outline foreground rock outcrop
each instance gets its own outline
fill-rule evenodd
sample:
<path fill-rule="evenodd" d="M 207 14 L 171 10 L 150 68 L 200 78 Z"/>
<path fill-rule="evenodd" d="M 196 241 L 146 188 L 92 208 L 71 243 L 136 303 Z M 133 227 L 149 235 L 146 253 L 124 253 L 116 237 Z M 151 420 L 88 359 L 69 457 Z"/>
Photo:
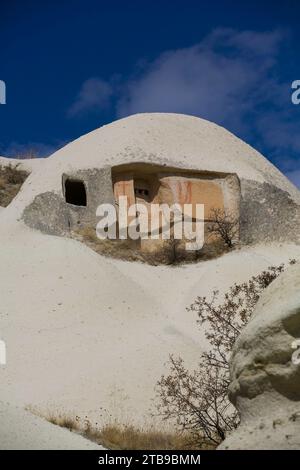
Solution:
<path fill-rule="evenodd" d="M 231 373 L 230 398 L 241 414 L 241 423 L 237 430 L 230 435 L 219 448 L 224 449 L 300 449 L 300 364 L 297 364 L 297 351 L 295 351 L 295 341 L 300 338 L 300 265 L 296 264 L 274 281 L 263 295 L 257 305 L 253 317 L 243 332 L 235 345 L 231 361 Z"/>

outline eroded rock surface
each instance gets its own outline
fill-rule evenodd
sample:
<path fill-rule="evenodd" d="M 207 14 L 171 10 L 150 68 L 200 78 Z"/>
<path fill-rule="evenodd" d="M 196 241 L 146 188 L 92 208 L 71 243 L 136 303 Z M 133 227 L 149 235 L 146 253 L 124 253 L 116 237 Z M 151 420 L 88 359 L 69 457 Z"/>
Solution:
<path fill-rule="evenodd" d="M 300 338 L 300 265 L 296 264 L 290 268 L 271 284 L 259 301 L 255 310 L 254 315 L 236 343 L 231 360 L 231 373 L 230 398 L 241 414 L 241 423 L 237 430 L 230 435 L 219 448 L 224 449 L 300 449 L 300 366 L 295 360 L 297 352 L 293 348 L 293 343 Z"/>

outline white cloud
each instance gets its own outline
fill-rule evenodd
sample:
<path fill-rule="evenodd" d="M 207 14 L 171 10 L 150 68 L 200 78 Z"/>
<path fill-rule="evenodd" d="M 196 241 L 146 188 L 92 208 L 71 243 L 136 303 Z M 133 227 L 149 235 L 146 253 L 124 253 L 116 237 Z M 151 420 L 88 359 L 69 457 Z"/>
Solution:
<path fill-rule="evenodd" d="M 148 112 L 153 111 L 186 113 L 200 116 L 219 123 L 237 131 L 244 128 L 245 124 L 243 120 L 245 114 L 254 111 L 258 100 L 264 101 L 268 92 L 268 85 L 274 90 L 277 85 L 272 80 L 270 75 L 283 34 L 279 31 L 262 33 L 249 31 L 239 32 L 229 29 L 217 29 L 193 47 L 165 52 L 152 63 L 148 64 L 142 73 L 124 85 L 123 92 L 117 104 L 117 115 L 121 117 L 138 112 Z"/>
<path fill-rule="evenodd" d="M 88 78 L 82 85 L 77 97 L 73 103 L 68 110 L 68 115 L 71 117 L 79 116 L 85 113 L 95 110 L 102 110 L 108 107 L 110 103 L 110 99 L 113 93 L 113 88 L 111 84 L 99 78 Z"/>
<path fill-rule="evenodd" d="M 243 54 L 247 53 L 247 55 L 252 54 L 255 56 L 271 57 L 277 54 L 278 50 L 283 39 L 287 34 L 281 30 L 265 31 L 250 31 L 252 30 L 239 31 L 227 28 L 217 28 L 203 41 L 207 46 L 214 47 L 217 45 L 224 45 L 227 47 L 234 48 Z"/>
<path fill-rule="evenodd" d="M 117 117 L 122 117 L 139 112 L 172 112 L 194 114 L 228 126 L 236 130 L 244 127 L 243 118 L 246 112 L 253 110 L 258 101 L 263 101 L 272 93 L 279 92 L 278 84 L 270 75 L 284 34 L 280 31 L 263 32 L 247 31 L 237 31 L 230 29 L 218 28 L 196 45 L 182 49 L 166 51 L 151 63 L 145 63 L 141 71 L 141 60 L 133 74 L 134 78 L 124 81 L 114 76 L 108 81 L 96 77 L 90 78 L 83 83 L 77 97 L 68 110 L 69 116 L 78 116 L 91 111 L 102 110 L 114 104 Z"/>
<path fill-rule="evenodd" d="M 281 64 L 279 58 L 282 46 L 288 38 L 288 34 L 282 30 L 260 32 L 256 31 L 239 31 L 218 27 L 197 44 L 186 48 L 166 51 L 151 62 L 140 61 L 133 72 L 131 79 L 114 81 L 113 76 L 107 83 L 100 78 L 88 79 L 83 85 L 77 99 L 69 111 L 69 115 L 76 115 L 96 109 L 102 109 L 110 105 L 114 108 L 117 118 L 141 112 L 172 112 L 196 115 L 222 125 L 249 142 L 253 142 L 278 164 L 283 171 L 292 173 L 298 171 L 297 157 L 300 150 L 299 118 L 291 102 L 291 84 L 280 81 L 278 71 Z"/>

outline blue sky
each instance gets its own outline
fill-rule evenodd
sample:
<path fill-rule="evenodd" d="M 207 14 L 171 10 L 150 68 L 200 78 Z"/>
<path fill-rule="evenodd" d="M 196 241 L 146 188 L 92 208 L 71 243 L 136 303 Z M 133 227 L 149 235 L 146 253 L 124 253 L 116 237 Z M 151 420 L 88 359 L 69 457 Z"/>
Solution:
<path fill-rule="evenodd" d="M 299 24 L 300 0 L 275 1 L 197 0 L 112 0 L 36 1 L 0 0 L 0 79 L 5 81 L 7 89 L 7 105 L 0 105 L 0 155 L 15 156 L 34 150 L 41 156 L 46 156 L 69 141 L 93 129 L 118 118 L 138 112 L 176 112 L 196 115 L 219 123 L 258 149 L 300 187 L 300 107 L 291 103 L 291 83 L 300 78 L 300 31 Z"/>

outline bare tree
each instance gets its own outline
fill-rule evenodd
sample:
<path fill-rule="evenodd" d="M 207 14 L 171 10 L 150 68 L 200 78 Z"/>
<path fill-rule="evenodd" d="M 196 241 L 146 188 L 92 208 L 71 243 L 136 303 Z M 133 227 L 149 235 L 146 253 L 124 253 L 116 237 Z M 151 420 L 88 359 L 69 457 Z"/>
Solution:
<path fill-rule="evenodd" d="M 238 233 L 239 227 L 239 219 L 235 217 L 231 214 L 222 209 L 215 208 L 210 211 L 209 223 L 207 229 L 209 234 L 214 234 L 219 236 L 229 248 L 232 248 L 234 240 Z"/>
<path fill-rule="evenodd" d="M 209 301 L 206 297 L 198 297 L 188 310 L 198 313 L 198 323 L 206 326 L 205 333 L 207 339 L 211 346 L 210 350 L 203 353 L 197 369 L 193 371 L 187 370 L 181 357 L 177 358 L 170 356 L 170 373 L 166 376 L 162 376 L 158 383 L 157 392 L 160 402 L 158 412 L 165 420 L 174 419 L 180 428 L 193 434 L 196 442 L 207 446 L 207 442 L 217 446 L 224 438 L 226 433 L 236 427 L 239 422 L 239 415 L 228 399 L 228 387 L 230 382 L 229 369 L 229 359 L 232 348 L 242 329 L 247 323 L 262 292 L 284 269 L 284 264 L 277 266 L 272 266 L 258 275 L 253 277 L 247 282 L 233 285 L 225 295 L 221 303 L 219 303 L 219 294 L 216 290 Z M 291 260 L 289 264 L 294 264 L 296 260 Z"/>
<path fill-rule="evenodd" d="M 194 443 L 201 444 L 205 447 L 209 444 L 218 445 L 225 437 L 225 431 L 236 427 L 237 416 L 227 398 L 227 390 L 228 384 L 227 373 L 219 367 L 208 367 L 206 361 L 201 362 L 198 366 L 197 370 L 189 371 L 185 366 L 182 358 L 175 358 L 170 355 L 170 372 L 168 376 L 162 376 L 158 384 L 158 394 L 160 399 L 160 403 L 158 409 L 160 415 L 166 420 L 174 419 L 181 430 L 186 431 L 193 437 Z"/>

